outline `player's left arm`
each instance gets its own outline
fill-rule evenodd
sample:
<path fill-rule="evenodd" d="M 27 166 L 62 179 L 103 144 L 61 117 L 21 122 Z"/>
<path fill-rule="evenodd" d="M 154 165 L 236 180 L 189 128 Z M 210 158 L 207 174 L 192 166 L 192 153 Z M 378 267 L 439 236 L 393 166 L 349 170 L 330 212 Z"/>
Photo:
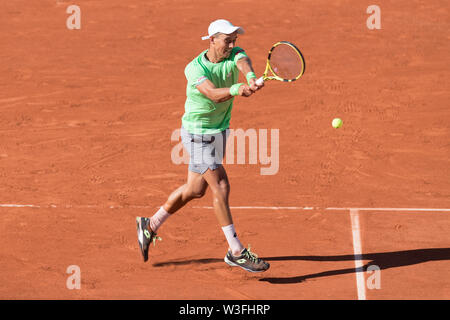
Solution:
<path fill-rule="evenodd" d="M 257 78 L 254 74 L 254 70 L 253 69 L 251 60 L 249 57 L 245 56 L 236 61 L 236 65 L 239 71 L 247 78 L 248 84 L 250 88 L 252 91 L 256 91 L 263 87 L 265 85 L 263 84 L 259 86 L 256 83 Z M 251 73 L 250 75 L 248 74 Z"/>

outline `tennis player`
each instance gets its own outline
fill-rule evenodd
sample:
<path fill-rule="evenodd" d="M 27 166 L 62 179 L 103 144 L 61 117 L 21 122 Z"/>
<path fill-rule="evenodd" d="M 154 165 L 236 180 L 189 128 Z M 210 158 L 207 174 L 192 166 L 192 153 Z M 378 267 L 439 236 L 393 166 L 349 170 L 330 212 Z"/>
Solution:
<path fill-rule="evenodd" d="M 243 34 L 244 30 L 240 27 L 232 25 L 229 21 L 221 19 L 211 23 L 208 29 L 208 35 L 201 39 L 209 41 L 209 48 L 201 53 L 186 66 L 185 73 L 187 81 L 185 112 L 182 118 L 181 138 L 184 146 L 190 155 L 187 182 L 172 192 L 162 207 L 151 218 L 141 217 L 136 217 L 138 240 L 144 262 L 148 260 L 149 245 L 160 239 L 155 233 L 166 220 L 192 199 L 201 198 L 209 185 L 213 194 L 213 203 L 215 214 L 227 240 L 229 247 L 224 260 L 228 265 L 240 267 L 251 272 L 263 272 L 269 268 L 269 264 L 261 259 L 254 253 L 242 245 L 235 230 L 229 206 L 229 200 L 230 184 L 222 162 L 229 133 L 229 126 L 234 96 L 249 97 L 264 85 L 257 85 L 251 61 L 243 49 L 236 46 L 237 34 Z M 247 84 L 237 82 L 240 71 L 246 78 Z"/>

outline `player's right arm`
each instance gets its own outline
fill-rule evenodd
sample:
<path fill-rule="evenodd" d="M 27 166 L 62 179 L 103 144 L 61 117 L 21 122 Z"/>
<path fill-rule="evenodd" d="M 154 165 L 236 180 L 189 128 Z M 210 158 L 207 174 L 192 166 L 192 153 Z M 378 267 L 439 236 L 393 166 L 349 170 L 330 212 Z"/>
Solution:
<path fill-rule="evenodd" d="M 199 92 L 206 96 L 209 99 L 216 103 L 217 103 L 226 101 L 234 97 L 230 93 L 230 88 L 216 88 L 214 84 L 209 80 L 207 79 L 200 84 L 196 86 Z M 239 95 L 246 97 L 250 96 L 253 92 L 248 85 L 243 84 L 239 88 Z"/>

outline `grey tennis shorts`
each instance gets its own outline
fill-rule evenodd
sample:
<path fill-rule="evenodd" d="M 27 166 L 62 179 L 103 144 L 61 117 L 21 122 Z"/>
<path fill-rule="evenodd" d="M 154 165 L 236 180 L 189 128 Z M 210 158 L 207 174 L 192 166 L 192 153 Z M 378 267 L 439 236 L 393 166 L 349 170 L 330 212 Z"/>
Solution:
<path fill-rule="evenodd" d="M 181 136 L 183 145 L 190 155 L 189 170 L 198 173 L 202 174 L 206 172 L 208 168 L 214 170 L 221 166 L 222 164 L 225 153 L 227 139 L 229 135 L 229 128 L 216 134 L 190 134 L 183 126 L 181 129 Z"/>

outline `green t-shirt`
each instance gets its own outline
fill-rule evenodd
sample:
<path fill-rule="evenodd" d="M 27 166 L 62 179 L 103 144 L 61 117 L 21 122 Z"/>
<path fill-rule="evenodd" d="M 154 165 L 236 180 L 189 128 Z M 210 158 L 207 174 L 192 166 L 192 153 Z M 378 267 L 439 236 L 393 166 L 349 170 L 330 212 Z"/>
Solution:
<path fill-rule="evenodd" d="M 189 132 L 193 134 L 214 134 L 229 128 L 232 107 L 234 98 L 224 102 L 216 103 L 211 100 L 204 95 L 197 89 L 197 85 L 208 79 L 218 88 L 230 87 L 238 81 L 238 75 L 239 71 L 236 64 L 238 60 L 247 56 L 244 50 L 238 47 L 234 47 L 229 57 L 218 63 L 213 63 L 206 59 L 205 55 L 208 50 L 204 51 L 187 65 L 185 69 L 185 75 L 187 79 L 187 87 L 186 92 L 187 98 L 185 104 L 185 112 L 182 118 L 182 126 Z"/>

